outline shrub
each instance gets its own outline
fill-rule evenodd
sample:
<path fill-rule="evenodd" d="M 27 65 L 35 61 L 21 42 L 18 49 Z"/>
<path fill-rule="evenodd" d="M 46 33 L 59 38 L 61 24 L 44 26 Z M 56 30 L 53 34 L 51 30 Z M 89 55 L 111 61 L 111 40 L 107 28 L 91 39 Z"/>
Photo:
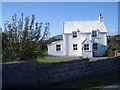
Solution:
<path fill-rule="evenodd" d="M 43 31 L 42 27 L 42 23 L 34 23 L 35 19 L 34 15 L 32 15 L 31 22 L 32 23 L 28 23 L 30 22 L 29 17 L 27 17 L 25 18 L 25 22 L 23 26 L 23 15 L 22 13 L 22 18 L 19 20 L 16 19 L 16 13 L 12 18 L 13 22 L 11 23 L 8 22 L 6 23 L 5 24 L 4 32 L 2 32 L 2 62 L 17 61 L 25 60 L 29 60 L 37 58 L 37 54 L 38 55 L 40 56 L 38 57 L 44 57 L 44 53 L 47 49 L 47 45 L 46 40 L 48 39 L 47 35 L 48 37 L 49 31 L 49 23 L 46 23 L 45 30 L 44 28 L 43 35 L 41 31 L 42 29 Z M 36 51 L 40 53 L 38 54 L 36 52 Z M 47 36 L 47 39 L 46 38 Z"/>

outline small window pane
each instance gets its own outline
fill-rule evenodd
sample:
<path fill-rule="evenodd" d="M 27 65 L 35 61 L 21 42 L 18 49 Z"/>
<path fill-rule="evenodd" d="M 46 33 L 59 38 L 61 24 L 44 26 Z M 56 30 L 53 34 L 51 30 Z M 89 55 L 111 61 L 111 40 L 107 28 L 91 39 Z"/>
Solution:
<path fill-rule="evenodd" d="M 56 51 L 61 51 L 61 45 L 59 44 L 57 45 L 56 46 Z"/>
<path fill-rule="evenodd" d="M 77 44 L 73 44 L 73 50 L 77 50 Z"/>
<path fill-rule="evenodd" d="M 94 43 L 93 45 L 93 49 L 97 49 L 97 43 Z"/>
<path fill-rule="evenodd" d="M 97 37 L 97 31 L 92 31 L 92 37 Z"/>
<path fill-rule="evenodd" d="M 89 44 L 84 44 L 84 50 L 89 50 Z"/>

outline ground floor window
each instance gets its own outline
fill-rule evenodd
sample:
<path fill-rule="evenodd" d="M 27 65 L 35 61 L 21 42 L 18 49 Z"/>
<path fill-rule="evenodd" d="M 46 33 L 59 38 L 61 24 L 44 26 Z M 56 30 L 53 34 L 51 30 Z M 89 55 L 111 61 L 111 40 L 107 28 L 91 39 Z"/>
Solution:
<path fill-rule="evenodd" d="M 77 44 L 73 44 L 73 50 L 77 50 Z"/>
<path fill-rule="evenodd" d="M 56 51 L 61 51 L 61 46 L 62 45 L 58 44 L 56 46 Z"/>
<path fill-rule="evenodd" d="M 93 43 L 93 49 L 97 49 L 97 43 Z"/>
<path fill-rule="evenodd" d="M 84 50 L 89 50 L 89 44 L 84 44 Z"/>

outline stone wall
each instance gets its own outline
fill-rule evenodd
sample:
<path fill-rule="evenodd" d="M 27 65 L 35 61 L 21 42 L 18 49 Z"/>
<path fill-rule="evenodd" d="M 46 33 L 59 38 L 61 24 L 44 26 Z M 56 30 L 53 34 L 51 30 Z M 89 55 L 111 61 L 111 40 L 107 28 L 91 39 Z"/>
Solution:
<path fill-rule="evenodd" d="M 25 62 L 17 63 L 7 63 L 2 65 L 2 69 L 3 71 L 2 75 L 3 88 L 12 87 L 40 87 L 44 85 L 53 83 L 60 82 L 73 79 L 78 77 L 81 78 L 98 75 L 111 72 L 120 70 L 120 57 L 113 57 L 115 58 L 110 58 L 102 60 L 92 61 L 87 60 L 89 59 L 76 60 L 65 62 L 58 63 L 46 64 L 42 64 L 38 63 L 34 60 Z"/>

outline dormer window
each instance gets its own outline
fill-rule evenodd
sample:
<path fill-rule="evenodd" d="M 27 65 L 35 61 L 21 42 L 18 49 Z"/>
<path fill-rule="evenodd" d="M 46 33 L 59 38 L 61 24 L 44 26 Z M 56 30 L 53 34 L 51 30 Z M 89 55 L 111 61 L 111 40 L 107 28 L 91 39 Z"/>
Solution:
<path fill-rule="evenodd" d="M 73 36 L 73 38 L 77 38 L 77 31 L 73 31 L 75 32 L 72 32 Z"/>
<path fill-rule="evenodd" d="M 97 31 L 92 31 L 92 37 L 97 37 Z"/>

